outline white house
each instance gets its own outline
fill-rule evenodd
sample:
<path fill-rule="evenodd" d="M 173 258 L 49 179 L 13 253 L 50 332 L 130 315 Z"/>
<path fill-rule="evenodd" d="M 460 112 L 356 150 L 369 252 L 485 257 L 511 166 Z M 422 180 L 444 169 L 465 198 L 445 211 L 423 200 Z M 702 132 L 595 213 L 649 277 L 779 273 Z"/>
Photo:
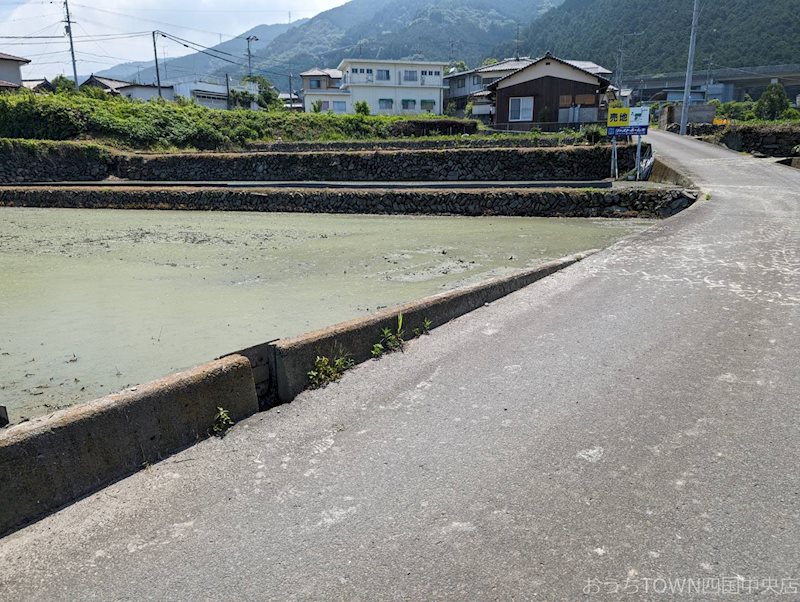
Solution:
<path fill-rule="evenodd" d="M 350 91 L 341 88 L 343 73 L 337 69 L 312 69 L 301 73 L 303 85 L 304 108 L 306 112 L 312 112 L 314 104 L 318 103 L 322 112 L 347 113 L 352 112 L 352 103 L 350 99 Z"/>
<path fill-rule="evenodd" d="M 443 79 L 446 63 L 440 62 L 364 59 L 344 59 L 337 69 L 342 72 L 341 90 L 348 94 L 345 100 L 347 113 L 353 113 L 355 102 L 364 101 L 369 105 L 371 114 L 385 114 L 390 115 L 431 113 L 439 115 L 443 112 L 444 81 Z"/>
<path fill-rule="evenodd" d="M 17 90 L 22 86 L 21 66 L 30 63 L 29 59 L 24 58 L 0 52 L 0 91 Z"/>

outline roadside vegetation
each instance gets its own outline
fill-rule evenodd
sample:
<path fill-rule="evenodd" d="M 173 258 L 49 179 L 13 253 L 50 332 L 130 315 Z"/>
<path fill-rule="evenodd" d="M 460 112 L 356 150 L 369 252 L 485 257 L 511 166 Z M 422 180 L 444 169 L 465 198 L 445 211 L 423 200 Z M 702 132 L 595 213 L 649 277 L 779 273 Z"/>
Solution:
<path fill-rule="evenodd" d="M 209 109 L 188 101 L 167 102 L 155 101 L 145 102 L 110 96 L 93 87 L 79 93 L 66 89 L 55 94 L 22 92 L 0 95 L 0 138 L 60 141 L 70 140 L 91 141 L 118 149 L 166 152 L 184 150 L 240 150 L 252 145 L 275 143 L 385 142 L 418 140 L 447 142 L 451 145 L 467 146 L 474 140 L 499 141 L 515 140 L 532 145 L 539 143 L 551 145 L 596 144 L 605 141 L 605 129 L 595 125 L 588 125 L 579 131 L 542 132 L 536 129 L 523 133 L 499 133 L 490 131 L 474 120 L 432 116 L 387 116 L 369 115 L 368 107 L 353 115 L 338 115 L 330 113 L 298 113 L 272 107 L 262 111 Z"/>
<path fill-rule="evenodd" d="M 266 141 L 326 141 L 376 139 L 434 134 L 459 134 L 476 131 L 477 127 L 474 121 L 434 117 L 372 116 L 363 114 L 347 115 L 297 113 L 280 110 L 251 111 L 247 110 L 212 110 L 188 101 L 168 102 L 158 101 L 142 102 L 91 92 L 67 92 L 52 94 L 36 94 L 25 92 L 0 95 L 0 137 L 48 140 L 92 140 L 123 148 L 160 150 L 179 149 L 217 150 L 240 147 L 249 142 Z"/>

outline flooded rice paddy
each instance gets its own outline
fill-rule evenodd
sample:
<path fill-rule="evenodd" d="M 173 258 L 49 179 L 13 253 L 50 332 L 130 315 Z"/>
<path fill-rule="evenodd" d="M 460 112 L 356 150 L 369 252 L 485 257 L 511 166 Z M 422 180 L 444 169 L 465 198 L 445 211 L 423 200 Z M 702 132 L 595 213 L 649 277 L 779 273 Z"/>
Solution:
<path fill-rule="evenodd" d="M 132 386 L 202 363 L 225 353 L 281 337 L 295 335 L 400 303 L 588 249 L 605 246 L 652 223 L 644 220 L 374 216 L 0 208 L 0 405 L 6 405 L 13 423 Z"/>

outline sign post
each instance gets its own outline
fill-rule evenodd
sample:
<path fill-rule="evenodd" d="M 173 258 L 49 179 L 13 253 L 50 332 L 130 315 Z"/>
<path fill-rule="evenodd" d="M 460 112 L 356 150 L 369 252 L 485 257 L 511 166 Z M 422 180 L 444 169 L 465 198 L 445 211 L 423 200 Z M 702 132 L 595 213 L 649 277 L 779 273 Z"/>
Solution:
<path fill-rule="evenodd" d="M 648 134 L 649 118 L 649 107 L 637 107 L 633 108 L 609 108 L 607 127 L 608 136 L 612 138 L 612 177 L 618 177 L 616 136 L 637 136 L 636 175 L 637 182 L 641 176 L 641 136 Z"/>

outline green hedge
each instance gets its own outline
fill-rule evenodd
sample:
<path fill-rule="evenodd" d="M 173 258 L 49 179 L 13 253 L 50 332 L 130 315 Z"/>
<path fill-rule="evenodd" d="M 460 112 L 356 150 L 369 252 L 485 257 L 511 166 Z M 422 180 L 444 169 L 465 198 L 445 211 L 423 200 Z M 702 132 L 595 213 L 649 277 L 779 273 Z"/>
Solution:
<path fill-rule="evenodd" d="M 173 148 L 221 149 L 239 146 L 250 141 L 273 140 L 297 141 L 379 139 L 395 136 L 400 132 L 416 135 L 451 131 L 474 132 L 477 126 L 475 121 L 431 118 L 410 120 L 399 116 L 374 116 L 295 113 L 280 111 L 214 110 L 185 102 L 168 103 L 163 101 L 143 102 L 119 98 L 93 98 L 83 94 L 34 94 L 23 92 L 12 94 L 0 94 L 0 137 L 59 140 L 96 139 L 138 149 Z"/>

